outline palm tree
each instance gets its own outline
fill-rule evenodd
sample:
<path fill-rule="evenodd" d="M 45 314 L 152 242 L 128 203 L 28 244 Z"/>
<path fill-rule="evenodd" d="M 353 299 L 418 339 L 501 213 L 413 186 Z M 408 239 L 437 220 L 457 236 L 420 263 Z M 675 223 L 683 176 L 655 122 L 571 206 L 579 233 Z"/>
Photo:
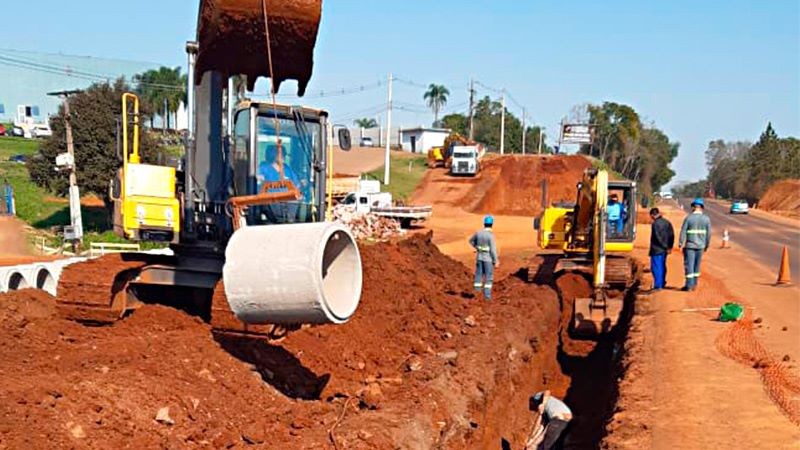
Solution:
<path fill-rule="evenodd" d="M 153 110 L 163 117 L 165 128 L 170 128 L 170 118 L 171 114 L 176 114 L 181 101 L 186 102 L 186 75 L 182 75 L 180 67 L 171 68 L 167 67 L 161 67 L 156 70 L 149 70 L 134 77 L 134 81 L 139 84 L 137 91 L 143 99 L 148 102 Z M 151 128 L 153 124 L 151 115 Z"/>
<path fill-rule="evenodd" d="M 358 119 L 354 120 L 354 124 L 355 124 L 361 128 L 369 129 L 370 128 L 374 128 L 378 126 L 378 125 L 377 121 L 373 118 L 360 118 L 362 119 Z"/>
<path fill-rule="evenodd" d="M 442 107 L 446 105 L 448 97 L 450 93 L 448 89 L 443 85 L 430 84 L 423 97 L 426 102 L 427 106 L 433 110 L 435 117 L 434 124 L 438 123 L 438 114 Z"/>

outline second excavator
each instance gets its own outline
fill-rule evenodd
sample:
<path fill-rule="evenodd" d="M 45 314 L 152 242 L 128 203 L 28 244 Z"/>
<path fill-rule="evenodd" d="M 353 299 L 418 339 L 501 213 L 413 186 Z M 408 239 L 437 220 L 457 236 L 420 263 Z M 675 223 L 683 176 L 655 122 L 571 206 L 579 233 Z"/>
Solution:
<path fill-rule="evenodd" d="M 623 292 L 635 282 L 635 266 L 628 255 L 632 252 L 636 234 L 636 183 L 628 180 L 610 180 L 607 171 L 587 168 L 577 186 L 577 197 L 575 203 L 559 203 L 546 207 L 541 217 L 535 220 L 540 248 L 547 250 L 557 250 L 557 260 L 553 271 L 556 277 L 568 272 L 585 274 L 591 278 L 592 296 L 566 300 L 565 306 L 573 305 L 573 319 L 571 329 L 573 336 L 580 338 L 595 338 L 610 332 L 616 324 L 623 308 Z M 529 277 L 533 276 L 534 270 L 529 270 Z"/>
<path fill-rule="evenodd" d="M 113 322 L 144 301 L 164 303 L 192 311 L 210 322 L 215 329 L 240 333 L 271 334 L 278 326 L 346 322 L 356 311 L 360 298 L 362 279 L 360 255 L 353 236 L 342 226 L 325 221 L 326 199 L 326 173 L 330 172 L 329 145 L 334 133 L 325 110 L 276 104 L 274 95 L 283 80 L 295 80 L 302 96 L 312 74 L 313 54 L 322 8 L 321 0 L 201 0 L 196 41 L 187 43 L 189 127 L 183 163 L 176 169 L 142 163 L 140 154 L 138 100 L 132 93 L 123 97 L 122 165 L 112 183 L 111 196 L 115 205 L 115 231 L 130 240 L 170 242 L 171 253 L 163 255 L 129 254 L 96 259 L 68 266 L 58 281 L 58 308 L 68 318 L 98 323 Z M 245 97 L 261 75 L 271 79 L 272 101 L 252 101 Z M 349 135 L 340 132 L 340 147 L 349 148 Z"/>

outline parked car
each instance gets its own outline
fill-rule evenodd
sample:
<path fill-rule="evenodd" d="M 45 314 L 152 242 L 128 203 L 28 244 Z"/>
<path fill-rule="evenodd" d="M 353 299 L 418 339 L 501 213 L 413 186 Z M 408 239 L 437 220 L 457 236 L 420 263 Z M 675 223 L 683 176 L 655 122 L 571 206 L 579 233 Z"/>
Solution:
<path fill-rule="evenodd" d="M 15 125 L 12 128 L 10 135 L 16 137 L 23 137 L 25 136 L 25 132 L 23 128 Z"/>
<path fill-rule="evenodd" d="M 730 210 L 730 214 L 749 214 L 749 206 L 746 200 L 734 200 L 731 205 Z"/>
<path fill-rule="evenodd" d="M 19 154 L 15 155 L 14 155 L 9 158 L 9 161 L 19 163 L 24 165 L 27 159 L 26 155 Z"/>
<path fill-rule="evenodd" d="M 0 125 L 0 136 L 5 136 L 7 132 L 5 125 L 1 124 Z"/>
<path fill-rule="evenodd" d="M 43 138 L 52 136 L 52 131 L 49 126 L 50 125 L 44 124 L 37 124 L 32 127 L 31 132 L 31 138 Z"/>
<path fill-rule="evenodd" d="M 363 147 L 371 147 L 374 145 L 371 137 L 362 137 L 360 141 L 360 146 Z"/>

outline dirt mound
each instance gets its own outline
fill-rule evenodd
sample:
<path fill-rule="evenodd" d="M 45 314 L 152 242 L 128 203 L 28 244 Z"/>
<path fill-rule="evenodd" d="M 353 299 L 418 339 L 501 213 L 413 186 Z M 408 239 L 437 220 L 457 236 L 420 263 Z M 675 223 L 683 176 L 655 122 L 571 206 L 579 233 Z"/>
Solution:
<path fill-rule="evenodd" d="M 758 208 L 763 210 L 777 212 L 796 217 L 800 217 L 800 180 L 795 179 L 793 180 L 785 180 L 779 181 L 772 185 L 764 194 L 758 203 Z"/>
<path fill-rule="evenodd" d="M 25 237 L 23 223 L 14 217 L 0 216 L 0 256 L 4 257 L 30 255 L 29 249 Z"/>
<path fill-rule="evenodd" d="M 442 171 L 430 170 L 413 196 L 414 203 L 444 204 L 460 207 L 469 212 L 484 214 L 531 216 L 540 214 L 543 210 L 542 199 L 542 181 L 547 180 L 548 189 L 547 202 L 551 203 L 561 201 L 575 201 L 576 185 L 582 175 L 584 170 L 591 167 L 591 163 L 584 157 L 575 155 L 543 156 L 532 156 L 513 155 L 484 159 L 480 174 L 474 178 L 457 178 L 446 175 Z"/>
<path fill-rule="evenodd" d="M 431 244 L 429 235 L 420 235 L 404 241 L 363 246 L 364 290 L 360 309 L 349 323 L 341 326 L 304 327 L 277 342 L 226 335 L 213 336 L 209 326 L 197 318 L 168 307 L 147 305 L 113 326 L 91 327 L 61 319 L 53 314 L 53 298 L 34 290 L 0 296 L 0 442 L 11 447 L 68 447 L 103 448 L 126 446 L 182 448 L 192 446 L 222 448 L 250 444 L 266 448 L 378 448 L 405 447 L 494 448 L 503 437 L 516 448 L 522 444 L 532 418 L 527 409 L 527 394 L 545 386 L 562 396 L 568 383 L 557 364 L 558 299 L 550 287 L 527 284 L 513 276 L 496 284 L 496 300 L 489 304 L 472 298 L 470 273 Z"/>

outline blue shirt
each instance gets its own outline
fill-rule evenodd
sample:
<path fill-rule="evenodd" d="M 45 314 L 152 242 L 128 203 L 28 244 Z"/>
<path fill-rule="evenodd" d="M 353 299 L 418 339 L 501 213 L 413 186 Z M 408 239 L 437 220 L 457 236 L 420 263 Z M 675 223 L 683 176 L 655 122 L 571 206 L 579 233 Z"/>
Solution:
<path fill-rule="evenodd" d="M 622 218 L 623 209 L 621 203 L 610 203 L 607 205 L 608 221 L 616 221 Z"/>
<path fill-rule="evenodd" d="M 281 180 L 279 169 L 275 168 L 273 164 L 262 162 L 259 166 L 258 174 L 260 183 L 265 182 L 276 182 Z M 283 167 L 284 175 L 284 179 L 292 182 L 298 191 L 301 189 L 300 182 L 290 166 L 285 163 Z M 270 189 L 269 192 L 272 193 L 285 191 L 285 189 Z"/>

